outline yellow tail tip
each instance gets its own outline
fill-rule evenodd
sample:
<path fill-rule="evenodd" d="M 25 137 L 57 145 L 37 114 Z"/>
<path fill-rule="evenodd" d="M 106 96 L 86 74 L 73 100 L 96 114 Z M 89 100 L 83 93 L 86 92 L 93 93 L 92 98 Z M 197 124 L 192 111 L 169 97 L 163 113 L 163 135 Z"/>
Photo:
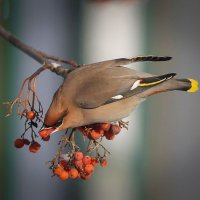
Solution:
<path fill-rule="evenodd" d="M 187 92 L 194 92 L 198 91 L 199 87 L 198 89 L 198 84 L 199 84 L 197 80 L 192 79 L 188 79 L 191 83 L 191 87 L 188 91 L 187 89 Z"/>

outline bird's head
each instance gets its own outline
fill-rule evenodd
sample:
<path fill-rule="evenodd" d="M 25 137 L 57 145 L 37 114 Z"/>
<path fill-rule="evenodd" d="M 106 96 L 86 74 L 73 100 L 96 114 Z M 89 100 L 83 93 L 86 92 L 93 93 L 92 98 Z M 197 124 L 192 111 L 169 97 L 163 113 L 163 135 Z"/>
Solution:
<path fill-rule="evenodd" d="M 44 122 L 42 127 L 39 133 L 42 136 L 49 135 L 58 131 L 63 130 L 67 128 L 65 122 L 65 118 L 67 117 L 68 111 L 67 107 L 66 106 L 64 102 L 63 104 L 62 92 L 61 94 L 61 89 L 57 89 L 59 90 L 55 93 L 50 106 L 47 112 L 46 111 Z"/>
<path fill-rule="evenodd" d="M 51 113 L 49 112 L 46 113 L 43 125 L 40 131 L 39 132 L 40 135 L 46 134 L 49 135 L 58 131 L 59 131 L 63 130 L 67 128 L 65 123 L 65 119 L 67 116 L 67 112 L 59 113 L 56 111 L 55 112 L 57 113 L 53 114 L 49 114 Z"/>

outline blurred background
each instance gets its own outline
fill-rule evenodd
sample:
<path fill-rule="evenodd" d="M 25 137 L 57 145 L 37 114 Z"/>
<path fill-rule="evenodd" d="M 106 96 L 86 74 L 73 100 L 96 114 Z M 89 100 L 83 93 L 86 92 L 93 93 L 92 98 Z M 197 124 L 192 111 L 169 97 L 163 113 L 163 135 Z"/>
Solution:
<path fill-rule="evenodd" d="M 14 140 L 22 134 L 24 122 L 19 120 L 15 115 L 9 118 L 5 118 L 6 111 L 4 107 L 0 106 L 0 200 L 31 200 L 40 199 L 47 200 L 64 199 L 85 200 L 120 199 L 133 200 L 175 200 L 179 199 L 186 200 L 190 199 L 195 200 L 200 200 L 200 158 L 199 154 L 200 128 L 199 122 L 200 116 L 200 98 L 199 93 L 191 94 L 184 92 L 169 92 L 151 97 L 136 109 L 128 119 L 130 123 L 129 130 L 119 134 L 115 140 L 105 144 L 112 153 L 108 166 L 104 169 L 98 168 L 90 180 L 86 181 L 79 180 L 62 182 L 56 178 L 51 178 L 51 172 L 44 163 L 54 156 L 59 138 L 59 133 L 54 135 L 48 143 L 43 143 L 40 152 L 35 155 L 29 153 L 27 149 L 16 150 L 13 145 Z M 194 78 L 200 80 L 200 69 L 199 65 L 200 43 L 199 37 L 200 33 L 200 2 L 196 0 L 185 1 L 181 0 L 96 0 L 20 0 L 16 1 L 8 0 L 0 0 L 0 24 L 13 33 L 23 41 L 39 50 L 68 59 L 73 59 L 80 63 L 90 63 L 108 59 L 150 54 L 164 56 L 172 56 L 173 60 L 167 62 L 134 64 L 134 68 L 157 74 L 172 72 L 179 74 L 179 78 Z M 5 41 L 0 37 L 0 102 L 14 99 L 18 94 L 22 81 L 36 70 L 41 65 Z M 38 92 L 46 111 L 54 93 L 61 83 L 62 78 L 50 72 L 44 72 L 38 78 Z"/>

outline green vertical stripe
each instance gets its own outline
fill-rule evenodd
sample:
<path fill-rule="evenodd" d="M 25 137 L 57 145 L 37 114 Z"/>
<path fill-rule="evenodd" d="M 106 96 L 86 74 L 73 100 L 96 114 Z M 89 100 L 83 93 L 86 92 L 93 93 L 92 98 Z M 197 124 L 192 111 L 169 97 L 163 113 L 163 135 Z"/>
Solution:
<path fill-rule="evenodd" d="M 14 134 L 15 128 L 14 119 L 17 117 L 14 115 L 8 118 L 4 117 L 7 111 L 6 106 L 1 106 L 0 109 L 0 151 L 0 159 L 1 157 L 0 166 L 0 175 L 1 179 L 0 186 L 0 200 L 13 200 L 14 198 L 13 193 L 14 195 L 14 186 L 13 181 L 17 174 L 15 174 L 15 162 L 13 154 L 14 153 L 13 142 L 15 136 Z M 16 82 L 17 60 L 15 53 L 16 49 L 6 41 L 1 38 L 0 41 L 0 76 L 1 80 L 0 93 L 0 102 L 12 100 L 15 98 L 16 90 L 15 84 Z M 6 17 L 3 13 L 3 23 L 1 20 L 1 24 L 7 29 L 12 32 L 16 32 L 17 25 L 13 23 L 15 23 L 16 16 L 17 12 L 16 8 L 17 2 L 13 2 L 9 7 L 8 1 L 6 7 L 7 11 L 10 9 L 10 16 L 8 12 L 6 12 Z"/>

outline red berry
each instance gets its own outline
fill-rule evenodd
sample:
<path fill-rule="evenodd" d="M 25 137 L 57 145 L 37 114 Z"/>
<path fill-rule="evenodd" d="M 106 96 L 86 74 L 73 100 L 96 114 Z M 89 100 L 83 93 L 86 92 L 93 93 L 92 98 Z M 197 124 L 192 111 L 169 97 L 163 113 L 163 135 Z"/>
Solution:
<path fill-rule="evenodd" d="M 59 165 L 63 167 L 64 168 L 68 167 L 67 166 L 67 161 L 65 160 L 61 160 L 59 163 Z"/>
<path fill-rule="evenodd" d="M 106 159 L 102 159 L 100 163 L 102 167 L 106 167 L 107 165 L 107 160 Z"/>
<path fill-rule="evenodd" d="M 18 138 L 18 139 L 15 140 L 14 144 L 16 148 L 22 148 L 24 145 L 25 144 L 23 139 Z"/>
<path fill-rule="evenodd" d="M 87 136 L 87 131 L 86 131 L 84 126 L 79 127 L 77 129 L 85 136 Z"/>
<path fill-rule="evenodd" d="M 103 135 L 107 138 L 105 139 L 112 140 L 115 138 L 115 134 L 114 134 L 110 132 L 107 132 Z"/>
<path fill-rule="evenodd" d="M 76 160 L 74 163 L 75 167 L 79 170 L 82 171 L 83 169 L 83 164 L 82 160 Z"/>
<path fill-rule="evenodd" d="M 74 155 L 75 160 L 77 160 L 78 161 L 83 159 L 83 153 L 79 151 L 80 152 L 75 152 Z"/>
<path fill-rule="evenodd" d="M 29 140 L 24 138 L 23 141 L 25 145 L 29 145 L 30 143 L 30 141 Z"/>
<path fill-rule="evenodd" d="M 107 131 L 110 129 L 111 125 L 112 124 L 106 123 L 101 123 L 100 126 L 102 130 Z"/>
<path fill-rule="evenodd" d="M 40 149 L 41 145 L 37 142 L 32 142 L 30 146 L 29 147 L 29 151 L 33 153 L 35 153 Z"/>
<path fill-rule="evenodd" d="M 73 168 L 71 168 L 71 170 L 69 172 L 69 177 L 73 179 L 77 178 L 79 173 L 77 169 Z"/>
<path fill-rule="evenodd" d="M 85 164 L 86 165 L 91 163 L 91 157 L 89 156 L 84 156 L 82 160 L 83 164 Z"/>
<path fill-rule="evenodd" d="M 95 140 L 99 139 L 102 135 L 101 136 L 100 132 L 93 130 L 91 132 L 90 130 L 89 137 L 90 139 Z"/>
<path fill-rule="evenodd" d="M 26 118 L 30 120 L 33 120 L 34 119 L 36 115 L 34 111 L 28 111 L 26 114 Z"/>
<path fill-rule="evenodd" d="M 116 135 L 120 133 L 121 129 L 118 125 L 114 124 L 112 124 L 110 129 L 110 133 L 111 132 Z"/>
<path fill-rule="evenodd" d="M 85 164 L 84 171 L 88 174 L 90 174 L 94 172 L 94 166 L 91 164 L 87 164 L 86 166 Z"/>
<path fill-rule="evenodd" d="M 47 137 L 48 136 L 49 136 L 52 131 L 51 127 L 50 129 L 44 129 L 39 132 L 39 135 L 43 138 Z"/>
<path fill-rule="evenodd" d="M 42 140 L 45 141 L 49 141 L 50 139 L 50 135 L 49 135 L 45 137 L 42 137 Z"/>
<path fill-rule="evenodd" d="M 96 158 L 94 157 L 92 157 L 91 160 L 91 164 L 94 166 L 96 166 L 98 162 Z"/>
<path fill-rule="evenodd" d="M 91 176 L 91 174 L 80 174 L 81 179 L 86 180 L 88 180 Z"/>

